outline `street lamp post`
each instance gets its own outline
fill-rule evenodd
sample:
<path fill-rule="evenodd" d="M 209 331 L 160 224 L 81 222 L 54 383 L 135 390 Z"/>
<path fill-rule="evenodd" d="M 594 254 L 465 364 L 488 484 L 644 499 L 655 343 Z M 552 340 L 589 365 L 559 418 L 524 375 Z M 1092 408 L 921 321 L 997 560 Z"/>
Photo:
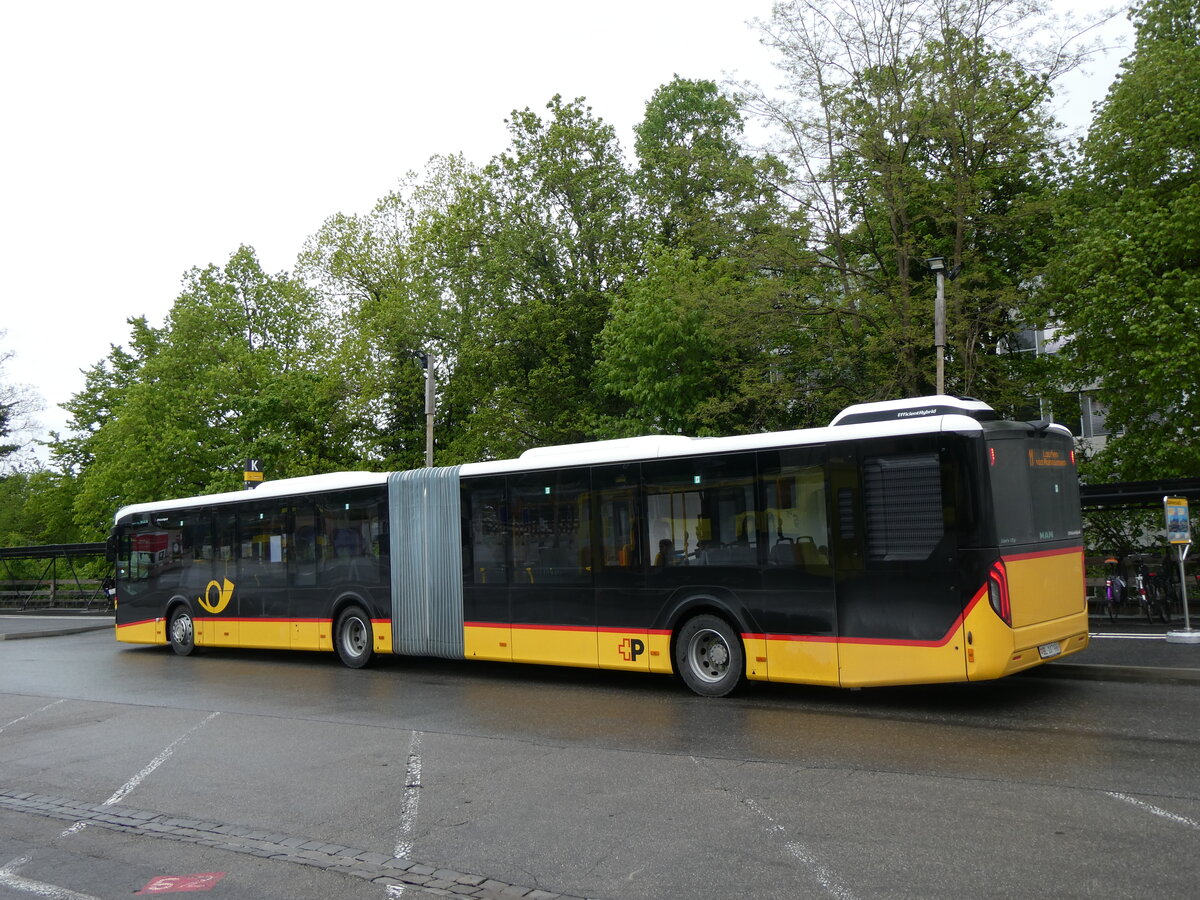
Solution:
<path fill-rule="evenodd" d="M 946 271 L 946 259 L 941 256 L 927 259 L 927 264 L 936 276 L 935 327 L 936 369 L 936 393 L 940 395 L 944 394 L 945 313 L 944 286 Z"/>
<path fill-rule="evenodd" d="M 435 364 L 437 359 L 432 354 L 424 352 L 413 352 L 413 356 L 418 359 L 425 371 L 425 406 L 426 428 L 426 446 L 425 463 L 428 468 L 433 466 L 434 452 L 433 433 L 436 404 Z"/>

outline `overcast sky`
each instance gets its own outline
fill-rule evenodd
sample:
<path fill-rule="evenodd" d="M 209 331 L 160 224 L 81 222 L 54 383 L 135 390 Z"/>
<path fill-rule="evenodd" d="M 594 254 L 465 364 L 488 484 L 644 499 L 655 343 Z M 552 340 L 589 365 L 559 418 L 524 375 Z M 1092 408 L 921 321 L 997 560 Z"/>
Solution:
<path fill-rule="evenodd" d="M 504 119 L 514 107 L 541 110 L 552 95 L 585 96 L 597 115 L 614 124 L 625 148 L 652 92 L 675 75 L 718 80 L 733 74 L 773 85 L 771 58 L 746 20 L 769 17 L 771 0 L 606 0 L 601 4 L 560 0 L 444 0 L 436 4 L 396 0 L 141 2 L 129 0 L 0 0 L 0 331 L 0 351 L 14 351 L 0 378 L 33 387 L 46 404 L 38 419 L 45 428 L 63 430 L 67 417 L 57 406 L 84 386 L 81 372 L 128 339 L 127 317 L 143 315 L 159 326 L 178 293 L 182 274 L 194 266 L 225 263 L 240 244 L 252 245 L 268 272 L 290 270 L 306 238 L 335 212 L 361 213 L 434 154 L 460 152 L 479 165 L 507 146 Z M 1123 53 L 1117 51 L 1068 84 L 1059 117 L 1085 127 L 1092 103 L 1102 98 Z M 1061 6 L 1090 11 L 1100 3 L 1058 0 Z M 1123 16 L 1109 33 L 1129 34 Z"/>

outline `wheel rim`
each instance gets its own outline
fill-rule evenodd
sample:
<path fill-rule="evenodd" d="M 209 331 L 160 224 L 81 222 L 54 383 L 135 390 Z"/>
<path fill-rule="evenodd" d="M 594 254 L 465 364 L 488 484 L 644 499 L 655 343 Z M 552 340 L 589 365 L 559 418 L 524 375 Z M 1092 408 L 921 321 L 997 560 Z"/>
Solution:
<path fill-rule="evenodd" d="M 347 619 L 342 629 L 342 642 L 346 651 L 354 657 L 359 657 L 365 653 L 369 645 L 366 626 L 361 618 L 355 616 Z"/>
<path fill-rule="evenodd" d="M 178 645 L 183 647 L 187 647 L 191 645 L 193 636 L 193 625 L 189 615 L 181 613 L 172 620 L 171 627 L 171 637 L 173 642 Z"/>
<path fill-rule="evenodd" d="M 709 683 L 719 682 L 727 675 L 732 654 L 730 648 L 724 638 L 715 630 L 706 628 L 698 631 L 689 641 L 687 649 L 687 659 L 691 670 L 700 679 Z"/>

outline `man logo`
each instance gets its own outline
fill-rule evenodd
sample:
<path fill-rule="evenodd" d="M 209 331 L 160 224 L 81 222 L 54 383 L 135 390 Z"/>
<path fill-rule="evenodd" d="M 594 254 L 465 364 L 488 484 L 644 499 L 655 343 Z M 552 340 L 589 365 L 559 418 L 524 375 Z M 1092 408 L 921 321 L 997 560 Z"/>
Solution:
<path fill-rule="evenodd" d="M 206 588 L 205 594 L 197 599 L 200 605 L 211 614 L 218 614 L 226 608 L 231 600 L 235 585 L 226 578 L 222 584 L 214 580 L 209 582 Z M 214 589 L 217 593 L 214 599 L 213 593 Z"/>
<path fill-rule="evenodd" d="M 642 640 L 635 638 L 625 638 L 618 646 L 619 652 L 624 660 L 628 662 L 634 662 L 645 650 L 645 645 Z"/>

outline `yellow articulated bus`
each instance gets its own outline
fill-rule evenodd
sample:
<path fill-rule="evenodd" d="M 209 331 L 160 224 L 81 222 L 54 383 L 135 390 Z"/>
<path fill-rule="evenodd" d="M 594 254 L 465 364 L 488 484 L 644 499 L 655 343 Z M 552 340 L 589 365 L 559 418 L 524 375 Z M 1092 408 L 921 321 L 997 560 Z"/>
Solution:
<path fill-rule="evenodd" d="M 169 645 L 181 656 L 205 646 L 335 651 L 348 666 L 359 667 L 385 653 L 674 673 L 699 695 L 723 696 L 747 679 L 850 687 L 995 679 L 1079 651 L 1088 644 L 1078 483 L 1071 435 L 1062 426 L 1001 420 L 988 405 L 968 398 L 934 397 L 850 406 L 825 428 L 724 438 L 646 437 L 530 450 L 517 459 L 385 474 L 343 473 L 265 482 L 257 490 L 138 504 L 118 512 L 111 545 L 118 560 L 116 636 L 122 642 Z"/>

